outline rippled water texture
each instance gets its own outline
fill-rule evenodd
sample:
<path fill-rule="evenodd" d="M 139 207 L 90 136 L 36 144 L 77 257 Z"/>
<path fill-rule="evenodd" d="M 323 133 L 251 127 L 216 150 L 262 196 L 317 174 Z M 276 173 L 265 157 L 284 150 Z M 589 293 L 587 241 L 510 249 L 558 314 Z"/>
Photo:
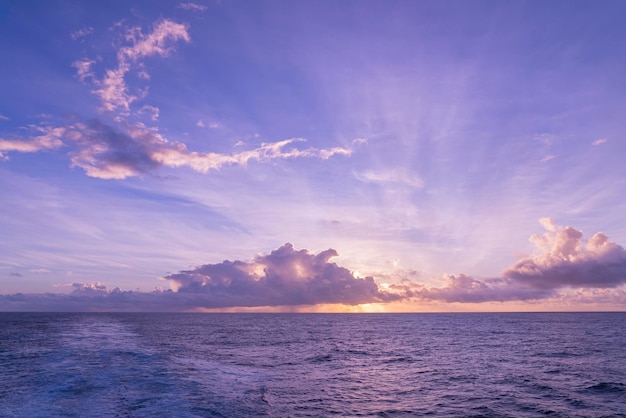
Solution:
<path fill-rule="evenodd" d="M 182 417 L 309 416 L 444 416 L 577 417 L 626 416 L 626 313 L 500 314 L 170 314 L 30 314 L 0 313 L 0 417 L 48 417 L 52 416 L 133 417 L 162 416 Z"/>

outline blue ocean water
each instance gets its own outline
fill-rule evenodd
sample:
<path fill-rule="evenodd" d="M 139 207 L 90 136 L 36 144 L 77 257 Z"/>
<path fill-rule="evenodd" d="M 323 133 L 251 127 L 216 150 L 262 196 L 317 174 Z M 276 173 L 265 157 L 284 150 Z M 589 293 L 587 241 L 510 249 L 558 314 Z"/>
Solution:
<path fill-rule="evenodd" d="M 218 314 L 0 313 L 0 417 L 143 417 L 354 416 L 391 417 L 413 416 L 516 417 L 626 417 L 626 313 L 424 314 Z"/>

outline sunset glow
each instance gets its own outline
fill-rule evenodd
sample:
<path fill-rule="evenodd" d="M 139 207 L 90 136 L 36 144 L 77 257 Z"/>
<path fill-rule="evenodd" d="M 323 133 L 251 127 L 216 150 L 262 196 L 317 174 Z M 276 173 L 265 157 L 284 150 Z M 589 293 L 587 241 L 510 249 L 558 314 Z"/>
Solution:
<path fill-rule="evenodd" d="M 608 311 L 626 310 L 626 152 L 624 2 L 216 1 L 186 3 L 144 2 L 9 1 L 0 5 L 0 41 L 4 58 L 0 77 L 0 311 L 369 312 Z"/>

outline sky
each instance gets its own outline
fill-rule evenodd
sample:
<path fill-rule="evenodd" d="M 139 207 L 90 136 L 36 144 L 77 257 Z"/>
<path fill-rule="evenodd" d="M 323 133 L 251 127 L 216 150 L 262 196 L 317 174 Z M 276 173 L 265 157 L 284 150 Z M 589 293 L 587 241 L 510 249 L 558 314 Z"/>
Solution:
<path fill-rule="evenodd" d="M 7 1 L 0 5 L 0 311 L 98 310 L 362 312 L 626 310 L 626 141 L 626 30 L 624 1 L 227 1 Z"/>

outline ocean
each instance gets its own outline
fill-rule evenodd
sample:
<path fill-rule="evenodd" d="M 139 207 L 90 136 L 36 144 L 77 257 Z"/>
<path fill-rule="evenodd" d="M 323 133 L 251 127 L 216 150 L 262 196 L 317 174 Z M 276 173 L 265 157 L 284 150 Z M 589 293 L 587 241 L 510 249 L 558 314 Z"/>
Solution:
<path fill-rule="evenodd" d="M 390 417 L 418 416 L 457 417 L 626 417 L 626 313 L 342 314 L 186 314 L 104 313 L 0 313 L 0 417 L 325 417 L 329 416 Z"/>

